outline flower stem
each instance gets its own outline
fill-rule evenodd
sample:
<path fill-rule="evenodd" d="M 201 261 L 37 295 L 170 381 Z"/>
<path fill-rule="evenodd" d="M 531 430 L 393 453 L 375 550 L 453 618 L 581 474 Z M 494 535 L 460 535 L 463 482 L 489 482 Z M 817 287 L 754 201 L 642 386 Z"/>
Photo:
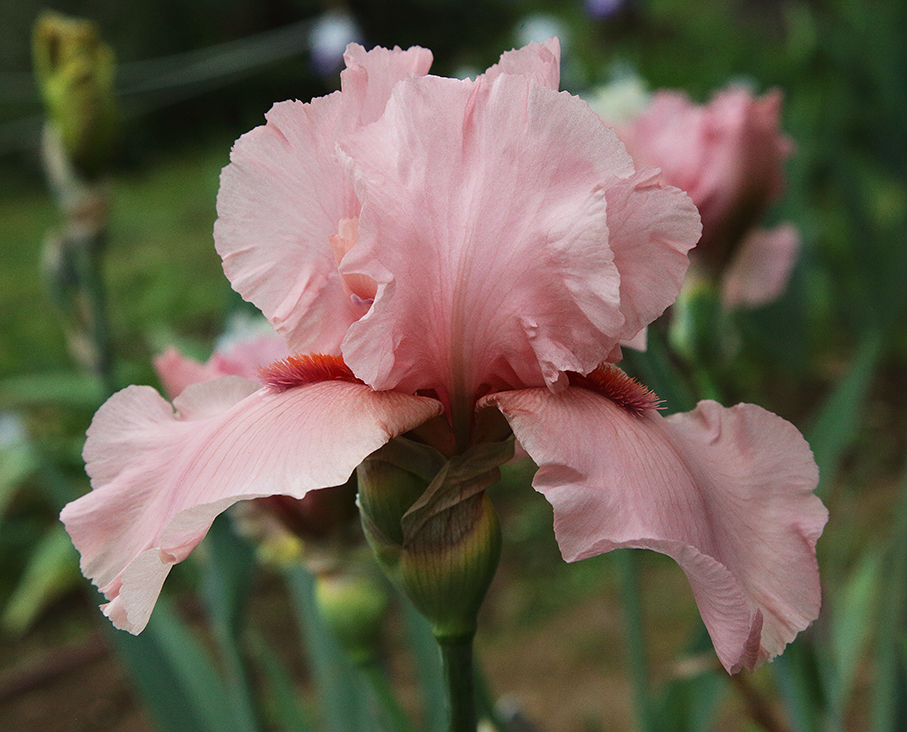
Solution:
<path fill-rule="evenodd" d="M 629 672 L 639 729 L 643 732 L 651 732 L 655 727 L 651 709 L 650 688 L 639 584 L 637 558 L 633 551 L 625 549 L 616 554 L 619 569 L 624 615 L 626 648 L 628 657 Z"/>
<path fill-rule="evenodd" d="M 448 695 L 450 717 L 449 732 L 476 732 L 477 722 L 475 703 L 472 636 L 465 640 L 439 642 L 442 657 L 443 673 Z"/>

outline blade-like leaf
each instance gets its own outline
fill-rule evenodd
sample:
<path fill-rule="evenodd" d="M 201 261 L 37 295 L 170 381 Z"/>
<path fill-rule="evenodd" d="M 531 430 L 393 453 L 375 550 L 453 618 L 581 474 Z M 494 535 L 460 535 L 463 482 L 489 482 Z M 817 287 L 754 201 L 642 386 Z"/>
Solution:
<path fill-rule="evenodd" d="M 165 595 L 158 599 L 149 624 L 139 636 L 132 636 L 122 631 L 110 630 L 111 641 L 124 665 L 128 668 L 158 732 L 248 732 L 235 717 L 228 693 L 208 653 L 193 633 L 178 616 Z"/>
<path fill-rule="evenodd" d="M 845 706 L 852 690 L 859 665 L 871 637 L 882 585 L 883 571 L 883 558 L 880 553 L 869 548 L 848 577 L 847 583 L 832 601 L 831 607 L 830 638 L 831 650 L 837 674 L 837 686 L 833 698 L 841 708 Z"/>
<path fill-rule="evenodd" d="M 314 578 L 302 567 L 297 565 L 287 569 L 285 575 L 296 612 L 321 712 L 322 727 L 329 732 L 379 732 L 377 718 L 363 680 L 352 666 L 345 653 L 333 637 L 321 618 L 315 601 Z"/>
<path fill-rule="evenodd" d="M 270 646 L 261 633 L 253 630 L 249 633 L 250 645 L 257 666 L 261 672 L 265 689 L 264 699 L 267 711 L 281 732 L 315 732 L 314 716 L 304 703 L 291 675 L 281 660 L 280 655 Z"/>
<path fill-rule="evenodd" d="M 888 552 L 884 562 L 886 575 L 885 591 L 881 599 L 872 691 L 872 712 L 870 729 L 874 732 L 897 732 L 904 727 L 899 725 L 905 713 L 904 695 L 907 691 L 907 669 L 901 660 L 899 647 L 907 636 L 907 466 L 905 466 L 899 490 L 899 497 L 895 512 L 895 520 Z"/>
<path fill-rule="evenodd" d="M 206 537 L 207 554 L 203 563 L 201 587 L 224 668 L 225 681 L 237 723 L 249 731 L 259 729 L 253 691 L 241 642 L 246 606 L 251 596 L 255 563 L 254 552 L 247 542 L 234 531 L 228 516 L 220 516 L 213 524 Z"/>
<path fill-rule="evenodd" d="M 818 492 L 820 496 L 826 496 L 833 482 L 845 452 L 857 436 L 869 389 L 883 353 L 884 341 L 880 334 L 873 333 L 866 337 L 858 348 L 852 365 L 829 396 L 806 435 L 820 470 L 821 481 Z"/>
<path fill-rule="evenodd" d="M 39 406 L 60 406 L 80 408 L 96 408 L 104 400 L 104 391 L 96 378 L 92 375 L 74 372 L 29 374 L 6 378 L 0 382 L 0 409 L 8 409 Z"/>
<path fill-rule="evenodd" d="M 27 630 L 45 607 L 51 602 L 80 584 L 81 576 L 78 569 L 78 555 L 62 524 L 53 524 L 34 548 L 28 563 L 5 608 L 0 623 L 5 630 L 16 635 Z"/>

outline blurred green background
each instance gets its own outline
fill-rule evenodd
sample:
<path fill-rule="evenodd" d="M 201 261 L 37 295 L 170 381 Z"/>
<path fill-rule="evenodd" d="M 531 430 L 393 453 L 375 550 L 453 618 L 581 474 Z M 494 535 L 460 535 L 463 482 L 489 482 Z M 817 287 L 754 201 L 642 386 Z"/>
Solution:
<path fill-rule="evenodd" d="M 821 730 L 907 730 L 907 481 L 904 476 L 907 414 L 907 6 L 902 0 L 713 0 L 631 0 L 608 2 L 389 0 L 319 3 L 302 0 L 86 1 L 54 3 L 53 9 L 93 20 L 117 56 L 117 91 L 123 119 L 119 145 L 107 182 L 110 199 L 109 235 L 103 262 L 118 385 L 156 382 L 150 358 L 173 342 L 203 359 L 238 303 L 220 269 L 211 234 L 219 175 L 234 139 L 258 123 L 274 101 L 322 95 L 336 88 L 343 40 L 357 38 L 366 45 L 431 47 L 437 74 L 480 72 L 504 50 L 556 33 L 563 44 L 562 87 L 580 95 L 633 71 L 654 89 L 683 89 L 700 102 L 731 81 L 784 92 L 783 127 L 797 145 L 787 168 L 787 189 L 769 219 L 795 222 L 805 243 L 791 286 L 781 302 L 734 317 L 742 348 L 713 374 L 727 403 L 754 401 L 793 421 L 809 437 L 822 471 L 820 492 L 832 515 L 819 549 L 826 599 L 821 620 L 776 663 L 732 684 L 688 648 L 699 620 L 681 572 L 658 556 L 645 556 L 639 568 L 653 707 L 671 711 L 672 726 L 652 727 L 654 716 L 635 712 L 623 647 L 620 569 L 610 555 L 567 567 L 556 553 L 547 505 L 530 491 L 500 490 L 507 542 L 502 569 L 489 596 L 479 648 L 493 693 L 514 698 L 543 731 L 590 732 L 600 729 Z M 20 0 L 0 8 L 0 728 L 14 730 L 171 729 L 145 712 L 132 683 L 108 653 L 94 599 L 87 597 L 72 548 L 60 540 L 55 517 L 63 503 L 87 490 L 80 454 L 85 429 L 103 396 L 101 387 L 78 369 L 67 349 L 63 319 L 41 274 L 42 241 L 60 218 L 43 177 L 39 153 L 43 111 L 31 67 L 31 30 L 42 5 Z M 255 588 L 265 635 L 284 633 L 285 600 L 265 578 Z M 643 376 L 663 374 L 684 393 L 701 397 L 685 363 L 664 351 L 662 363 L 633 362 Z M 191 567 L 175 572 L 173 592 L 190 621 L 200 614 L 189 599 L 196 576 Z M 290 676 L 305 687 L 309 673 L 289 660 Z M 404 688 L 418 684 L 397 668 Z"/>

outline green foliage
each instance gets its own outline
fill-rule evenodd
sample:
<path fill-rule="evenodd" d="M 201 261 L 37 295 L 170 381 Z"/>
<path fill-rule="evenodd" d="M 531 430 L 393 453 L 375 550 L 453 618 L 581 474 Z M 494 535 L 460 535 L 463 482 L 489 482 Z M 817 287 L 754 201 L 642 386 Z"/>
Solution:
<path fill-rule="evenodd" d="M 36 544 L 32 554 L 14 591 L 8 600 L 0 618 L 0 627 L 13 634 L 20 634 L 33 624 L 39 614 L 49 603 L 78 586 L 81 582 L 78 570 L 78 556 L 68 535 L 61 524 L 50 525 L 45 535 Z"/>

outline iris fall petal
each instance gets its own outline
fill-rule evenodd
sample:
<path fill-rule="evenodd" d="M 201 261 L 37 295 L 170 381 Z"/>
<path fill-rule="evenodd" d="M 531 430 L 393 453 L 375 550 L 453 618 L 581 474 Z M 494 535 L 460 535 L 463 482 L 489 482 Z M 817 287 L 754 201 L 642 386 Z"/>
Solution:
<path fill-rule="evenodd" d="M 827 511 L 812 493 L 819 476 L 809 448 L 797 430 L 784 420 L 752 404 L 726 409 L 713 402 L 703 402 L 692 412 L 663 418 L 653 410 L 636 416 L 594 392 L 570 388 L 557 395 L 541 389 L 501 393 L 485 398 L 503 411 L 521 444 L 540 467 L 533 484 L 553 504 L 557 539 L 566 560 L 573 561 L 621 547 L 647 548 L 672 556 L 688 575 L 698 607 L 723 665 L 732 673 L 776 655 L 819 614 L 820 594 L 815 545 L 827 518 Z"/>
<path fill-rule="evenodd" d="M 782 224 L 770 230 L 756 229 L 749 232 L 742 242 L 722 279 L 722 304 L 728 308 L 739 306 L 754 308 L 774 301 L 784 292 L 800 251 L 800 234 L 792 224 Z"/>
<path fill-rule="evenodd" d="M 216 516 L 238 500 L 281 494 L 301 498 L 310 490 L 341 485 L 366 456 L 395 436 L 414 427 L 441 412 L 435 400 L 391 392 L 375 392 L 361 384 L 344 381 L 318 382 L 275 394 L 246 379 L 231 376 L 191 386 L 173 402 L 177 412 L 151 387 L 130 387 L 116 394 L 98 411 L 89 430 L 84 455 L 93 490 L 65 507 L 60 516 L 82 556 L 82 570 L 110 600 L 104 611 L 118 627 L 137 634 L 145 626 L 163 582 L 173 564 L 183 560 L 202 539 Z"/>

